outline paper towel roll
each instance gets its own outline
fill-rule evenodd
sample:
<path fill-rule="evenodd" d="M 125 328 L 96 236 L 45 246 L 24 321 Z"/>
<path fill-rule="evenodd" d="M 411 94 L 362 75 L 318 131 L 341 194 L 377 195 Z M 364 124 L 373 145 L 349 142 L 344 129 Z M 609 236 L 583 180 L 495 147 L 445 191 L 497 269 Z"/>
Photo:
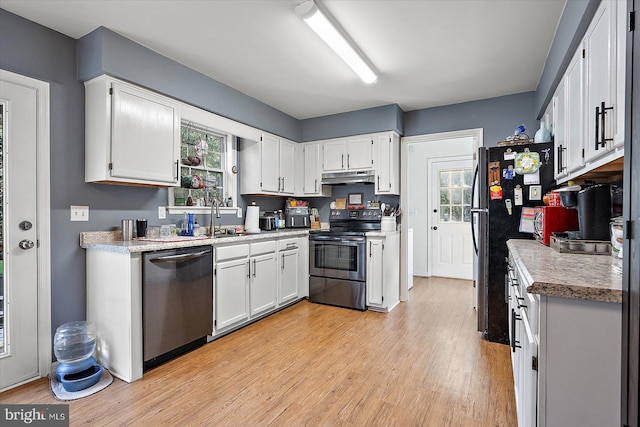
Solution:
<path fill-rule="evenodd" d="M 247 209 L 245 219 L 245 231 L 249 233 L 260 233 L 259 224 L 259 206 L 248 206 Z"/>

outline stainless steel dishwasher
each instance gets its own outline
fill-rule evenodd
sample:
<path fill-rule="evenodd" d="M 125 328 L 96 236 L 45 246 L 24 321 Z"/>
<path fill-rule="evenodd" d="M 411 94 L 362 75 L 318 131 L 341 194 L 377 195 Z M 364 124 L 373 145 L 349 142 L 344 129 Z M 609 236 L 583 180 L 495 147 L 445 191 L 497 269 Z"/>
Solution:
<path fill-rule="evenodd" d="M 213 253 L 211 245 L 143 253 L 143 350 L 144 370 L 149 369 L 174 357 L 205 343 L 207 335 L 211 335 L 213 330 Z"/>

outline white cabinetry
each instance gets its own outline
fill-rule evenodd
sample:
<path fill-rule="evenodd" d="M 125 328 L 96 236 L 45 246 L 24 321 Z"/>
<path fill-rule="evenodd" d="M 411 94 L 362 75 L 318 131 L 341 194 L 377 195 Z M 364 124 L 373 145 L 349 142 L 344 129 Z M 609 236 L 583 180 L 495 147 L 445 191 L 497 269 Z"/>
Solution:
<path fill-rule="evenodd" d="M 293 195 L 295 191 L 295 172 L 296 158 L 295 153 L 296 143 L 269 134 L 263 133 L 260 141 L 255 141 L 244 139 L 240 143 L 241 194 L 272 194 Z"/>
<path fill-rule="evenodd" d="M 98 363 L 108 368 L 113 375 L 127 382 L 133 382 L 143 376 L 142 302 L 142 258 L 140 253 L 133 254 L 89 249 L 86 253 L 87 301 L 87 320 L 93 322 L 97 332 L 97 347 L 96 356 Z"/>
<path fill-rule="evenodd" d="M 323 171 L 330 172 L 350 170 L 360 170 L 373 168 L 373 141 L 372 137 L 367 135 L 328 141 L 323 144 Z"/>
<path fill-rule="evenodd" d="M 214 323 L 216 331 L 225 329 L 249 318 L 249 277 L 250 272 L 249 255 L 249 244 L 244 244 L 215 248 L 216 263 L 215 268 L 215 308 Z"/>
<path fill-rule="evenodd" d="M 566 159 L 563 155 L 563 160 L 566 165 L 566 172 L 565 177 L 580 169 L 584 166 L 584 70 L 582 48 L 578 48 L 568 67 L 567 72 L 564 78 L 565 82 L 566 97 L 565 112 L 565 123 Z M 556 126 L 556 132 L 561 132 L 558 126 Z"/>
<path fill-rule="evenodd" d="M 556 177 L 561 182 L 581 175 L 606 164 L 623 156 L 624 134 L 624 125 L 626 41 L 626 2 L 603 0 L 600 4 L 586 33 L 567 69 L 560 85 L 564 85 L 565 96 L 564 109 L 562 103 L 557 103 L 554 113 L 555 118 L 564 115 L 565 123 L 554 123 L 555 138 L 564 138 L 564 144 L 556 143 L 556 147 L 563 145 L 563 154 L 556 157 Z M 563 89 L 559 85 L 556 95 Z M 554 101 L 560 100 L 554 96 Z"/>
<path fill-rule="evenodd" d="M 303 144 L 303 150 L 304 178 L 302 196 L 316 196 L 331 197 L 331 186 L 323 185 L 321 184 L 322 178 L 322 160 L 321 156 L 322 150 L 322 145 L 317 142 Z"/>
<path fill-rule="evenodd" d="M 612 139 L 615 129 L 617 111 L 614 111 L 616 61 L 615 38 L 615 3 L 605 0 L 600 4 L 584 38 L 583 47 L 585 53 L 586 79 L 586 117 L 587 129 L 585 149 L 585 161 L 589 162 L 604 155 L 613 146 L 607 142 Z"/>
<path fill-rule="evenodd" d="M 289 302 L 298 298 L 301 285 L 301 279 L 299 271 L 302 267 L 302 261 L 300 255 L 300 249 L 299 242 L 297 238 L 278 240 L 278 261 L 279 267 L 278 290 L 278 303 L 283 304 Z"/>
<path fill-rule="evenodd" d="M 107 76 L 100 76 L 85 83 L 85 181 L 136 185 L 173 186 L 179 185 L 178 169 L 180 136 L 180 126 L 179 103 L 171 99 Z"/>
<path fill-rule="evenodd" d="M 377 158 L 375 162 L 376 180 L 375 194 L 399 194 L 399 176 L 400 164 L 399 160 L 400 150 L 399 136 L 394 133 L 376 135 L 377 153 Z"/>
<path fill-rule="evenodd" d="M 250 297 L 251 316 L 255 316 L 275 307 L 277 303 L 277 297 L 276 242 L 272 240 L 271 241 L 259 242 L 250 244 Z"/>
<path fill-rule="evenodd" d="M 371 310 L 389 312 L 399 303 L 400 282 L 399 269 L 399 231 L 394 232 L 380 233 L 368 233 L 367 237 L 366 296 L 367 305 Z"/>
<path fill-rule="evenodd" d="M 554 129 L 554 145 L 556 156 L 556 163 L 555 178 L 559 179 L 567 175 L 566 150 L 567 150 L 566 137 L 566 89 L 565 91 L 566 78 L 560 82 L 552 99 L 552 105 Z"/>
<path fill-rule="evenodd" d="M 622 308 L 620 303 L 608 302 L 530 294 L 526 292 L 528 274 L 515 265 L 515 270 L 509 270 L 509 327 L 512 352 L 512 364 L 519 426 L 609 426 L 620 425 L 620 414 L 621 324 Z"/>

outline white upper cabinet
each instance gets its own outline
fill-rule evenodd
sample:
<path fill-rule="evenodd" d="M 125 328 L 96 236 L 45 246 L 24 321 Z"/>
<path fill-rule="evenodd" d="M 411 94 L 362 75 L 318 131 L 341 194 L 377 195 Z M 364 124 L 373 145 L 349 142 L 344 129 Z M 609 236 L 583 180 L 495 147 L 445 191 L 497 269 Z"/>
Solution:
<path fill-rule="evenodd" d="M 567 170 L 567 175 L 583 167 L 584 163 L 584 85 L 584 72 L 582 52 L 582 48 L 579 48 L 569 65 L 565 78 L 566 102 L 565 125 L 566 158 L 565 162 Z"/>
<path fill-rule="evenodd" d="M 399 136 L 394 133 L 378 134 L 376 138 L 377 152 L 377 159 L 375 162 L 376 177 L 375 188 L 375 194 L 399 194 L 399 172 L 400 168 L 399 161 L 400 150 L 399 141 Z"/>
<path fill-rule="evenodd" d="M 563 79 L 558 86 L 552 100 L 552 112 L 554 127 L 554 145 L 556 156 L 556 164 L 555 177 L 558 179 L 567 175 L 566 152 L 567 148 L 566 143 L 566 122 L 565 118 L 566 110 L 566 92 L 565 87 L 566 79 Z"/>
<path fill-rule="evenodd" d="M 583 39 L 569 65 L 553 99 L 554 105 L 554 133 L 556 150 L 562 146 L 562 153 L 556 151 L 556 179 L 560 182 L 581 176 L 585 173 L 604 165 L 624 155 L 625 58 L 626 52 L 626 1 L 602 0 Z M 561 97 L 561 90 L 565 91 L 564 102 Z"/>
<path fill-rule="evenodd" d="M 302 195 L 305 196 L 322 196 L 327 197 L 331 196 L 331 186 L 321 185 L 322 177 L 322 166 L 321 159 L 322 147 L 320 143 L 314 142 L 303 144 L 303 163 L 304 173 Z"/>
<path fill-rule="evenodd" d="M 586 106 L 587 128 L 585 151 L 585 161 L 588 162 L 606 154 L 609 144 L 615 131 L 616 120 L 612 120 L 618 111 L 614 111 L 615 85 L 615 31 L 615 9 L 615 4 L 606 0 L 600 4 L 584 38 L 584 45 L 586 72 Z"/>
<path fill-rule="evenodd" d="M 240 182 L 241 194 L 267 194 L 294 195 L 295 188 L 296 143 L 263 132 L 259 142 L 246 139 L 241 140 L 240 147 L 240 159 L 241 177 Z"/>
<path fill-rule="evenodd" d="M 328 172 L 369 169 L 373 169 L 373 140 L 370 135 L 366 135 L 328 141 L 323 144 L 323 171 Z"/>
<path fill-rule="evenodd" d="M 85 181 L 136 185 L 179 186 L 178 168 L 180 141 L 180 124 L 179 103 L 171 99 L 107 76 L 100 76 L 85 83 L 86 104 L 85 115 Z"/>

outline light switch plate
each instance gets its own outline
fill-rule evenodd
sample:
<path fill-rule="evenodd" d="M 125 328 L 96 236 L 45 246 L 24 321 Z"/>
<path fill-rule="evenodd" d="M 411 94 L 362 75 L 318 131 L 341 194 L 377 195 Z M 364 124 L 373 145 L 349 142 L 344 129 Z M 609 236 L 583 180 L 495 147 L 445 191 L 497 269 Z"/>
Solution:
<path fill-rule="evenodd" d="M 159 206 L 158 209 L 158 219 L 166 219 L 166 208 L 163 206 Z"/>
<path fill-rule="evenodd" d="M 70 208 L 70 221 L 89 221 L 89 206 L 79 206 L 71 205 Z"/>

